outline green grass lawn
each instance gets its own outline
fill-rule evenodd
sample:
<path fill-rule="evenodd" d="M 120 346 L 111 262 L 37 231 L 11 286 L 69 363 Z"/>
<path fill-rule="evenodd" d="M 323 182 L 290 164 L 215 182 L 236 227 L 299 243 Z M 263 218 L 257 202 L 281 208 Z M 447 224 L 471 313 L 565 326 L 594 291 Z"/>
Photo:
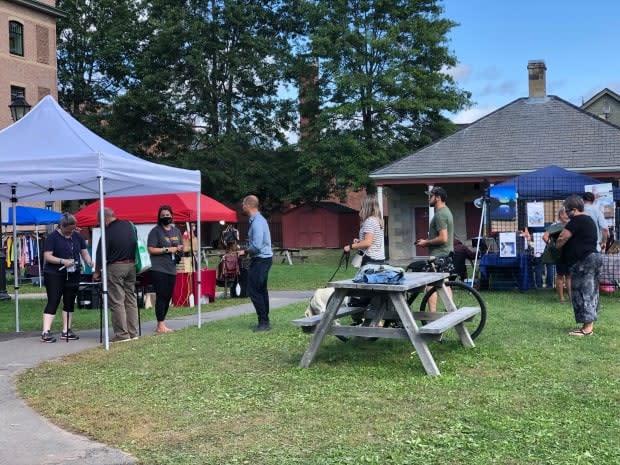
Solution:
<path fill-rule="evenodd" d="M 575 326 L 570 305 L 557 303 L 552 291 L 484 292 L 489 311 L 487 324 L 472 350 L 453 342 L 429 344 L 443 376 L 428 377 L 407 341 L 354 339 L 344 343 L 328 335 L 310 369 L 297 368 L 311 337 L 289 323 L 304 313 L 305 303 L 273 311 L 274 330 L 268 333 L 252 333 L 255 317 L 250 315 L 141 339 L 135 343 L 112 346 L 108 353 L 99 347 L 27 370 L 18 377 L 18 389 L 31 406 L 61 426 L 122 449 L 137 457 L 141 465 L 234 464 L 286 465 L 395 464 L 620 464 L 620 447 L 617 439 L 620 428 L 620 365 L 618 361 L 620 334 L 620 305 L 617 295 L 605 295 L 595 336 L 578 339 L 565 335 Z M 297 274 L 309 273 L 308 281 L 318 284 L 330 276 L 336 264 L 273 266 L 272 285 L 281 271 L 296 287 L 304 282 Z"/>
<path fill-rule="evenodd" d="M 327 281 L 336 270 L 341 252 L 337 250 L 310 250 L 303 253 L 310 256 L 304 264 L 295 263 L 295 265 L 281 264 L 279 260 L 275 262 L 270 273 L 269 288 L 275 290 L 307 290 L 325 286 Z M 23 298 L 23 294 L 39 294 L 45 297 L 45 289 L 28 284 L 20 286 L 19 314 L 20 318 L 20 332 L 41 331 L 42 313 L 46 303 L 44 299 L 29 299 Z M 99 314 L 98 310 L 80 309 L 76 308 L 73 326 L 74 330 L 99 328 Z M 14 332 L 16 327 L 15 318 L 15 303 L 13 299 L 9 301 L 0 301 L 0 333 Z M 233 305 L 249 302 L 249 299 L 216 299 L 216 301 L 202 306 L 202 311 L 207 312 L 216 310 Z M 169 313 L 170 318 L 192 314 L 197 310 L 186 307 L 172 307 Z M 343 267 L 334 279 L 344 279 L 352 277 L 356 271 L 350 268 L 346 271 Z M 142 309 L 141 314 L 142 321 L 155 320 L 154 309 Z M 52 329 L 57 332 L 61 330 L 61 319 L 59 310 Z M 13 286 L 9 285 L 7 288 L 9 295 L 13 296 Z M 219 286 L 217 291 L 224 291 Z"/>

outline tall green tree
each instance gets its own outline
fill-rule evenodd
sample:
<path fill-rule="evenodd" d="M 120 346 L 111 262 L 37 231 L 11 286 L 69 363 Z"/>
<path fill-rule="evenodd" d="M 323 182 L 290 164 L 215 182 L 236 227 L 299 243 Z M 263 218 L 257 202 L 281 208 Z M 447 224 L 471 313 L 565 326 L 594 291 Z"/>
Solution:
<path fill-rule="evenodd" d="M 81 118 L 99 111 L 103 105 L 110 104 L 126 85 L 131 76 L 135 58 L 138 27 L 141 13 L 139 1 L 129 0 L 60 0 L 56 6 L 67 13 L 66 17 L 60 18 L 57 25 L 57 55 L 59 98 L 61 104 L 73 114 Z"/>
<path fill-rule="evenodd" d="M 262 167 L 253 173 L 232 168 L 236 166 L 256 166 L 254 159 L 258 153 L 276 155 L 278 147 L 287 145 L 286 132 L 295 128 L 297 116 L 294 102 L 281 96 L 279 86 L 285 77 L 283 64 L 290 60 L 291 51 L 288 38 L 297 23 L 287 4 L 271 0 L 252 1 L 244 0 L 151 0 L 145 14 L 150 29 L 140 41 L 133 78 L 116 102 L 108 131 L 115 140 L 122 140 L 125 147 L 144 156 L 152 156 L 167 163 L 203 170 L 204 190 L 226 200 L 236 200 L 248 191 L 221 192 L 221 186 L 252 185 L 260 176 L 265 186 L 273 182 Z"/>
<path fill-rule="evenodd" d="M 457 87 L 445 70 L 456 64 L 456 58 L 448 51 L 446 35 L 455 23 L 441 16 L 443 11 L 437 0 L 310 0 L 306 5 L 309 35 L 302 52 L 318 61 L 317 99 L 320 111 L 314 120 L 313 136 L 301 141 L 301 167 L 324 179 L 323 191 L 342 194 L 348 188 L 359 188 L 369 185 L 369 172 L 402 156 L 450 130 L 447 120 L 440 113 L 457 111 L 468 105 L 470 95 Z M 309 197 L 315 191 L 316 177 L 309 176 L 310 184 L 300 185 L 299 195 Z"/>

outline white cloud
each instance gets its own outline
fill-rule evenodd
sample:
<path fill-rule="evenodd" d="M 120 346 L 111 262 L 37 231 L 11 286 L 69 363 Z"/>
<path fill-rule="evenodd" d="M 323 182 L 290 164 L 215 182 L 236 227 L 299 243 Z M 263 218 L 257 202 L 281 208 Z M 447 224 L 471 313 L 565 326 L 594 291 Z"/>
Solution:
<path fill-rule="evenodd" d="M 451 121 L 457 124 L 468 124 L 474 122 L 492 112 L 496 110 L 499 107 L 491 107 L 487 106 L 485 107 L 476 107 L 465 110 L 458 113 L 450 117 Z"/>
<path fill-rule="evenodd" d="M 476 73 L 477 74 L 476 78 L 483 80 L 496 81 L 502 79 L 502 74 L 501 70 L 496 67 L 492 66 L 493 67 L 488 67 Z"/>
<path fill-rule="evenodd" d="M 480 96 L 484 97 L 497 95 L 509 97 L 516 95 L 518 89 L 518 85 L 517 81 L 508 80 L 497 83 L 488 83 L 478 92 L 476 92 L 476 96 Z"/>
<path fill-rule="evenodd" d="M 441 70 L 441 72 L 452 77 L 455 81 L 464 82 L 468 80 L 472 73 L 472 69 L 470 65 L 466 64 L 459 63 L 454 67 L 446 67 L 444 66 Z"/>

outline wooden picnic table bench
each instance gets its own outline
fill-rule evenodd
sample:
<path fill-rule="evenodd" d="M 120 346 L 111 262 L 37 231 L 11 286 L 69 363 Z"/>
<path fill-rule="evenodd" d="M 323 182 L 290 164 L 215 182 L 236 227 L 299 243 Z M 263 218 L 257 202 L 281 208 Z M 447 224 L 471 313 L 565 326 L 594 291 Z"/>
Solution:
<path fill-rule="evenodd" d="M 282 257 L 281 263 L 288 262 L 289 265 L 293 265 L 293 259 L 297 259 L 304 263 L 308 256 L 302 254 L 302 250 L 298 248 L 285 248 L 279 247 L 277 248 L 273 248 L 274 255 L 278 255 Z"/>
<path fill-rule="evenodd" d="M 405 274 L 405 282 L 401 284 L 381 284 L 355 283 L 351 280 L 336 281 L 327 284 L 335 289 L 324 313 L 294 320 L 293 324 L 300 326 L 306 332 L 311 332 L 314 328 L 314 334 L 300 362 L 300 367 L 308 367 L 312 362 L 326 334 L 331 334 L 340 338 L 356 336 L 371 338 L 409 339 L 425 370 L 428 375 L 441 375 L 427 343 L 429 340 L 436 339 L 451 328 L 455 328 L 463 347 L 474 348 L 474 343 L 464 322 L 481 312 L 479 307 L 470 307 L 456 308 L 443 282 L 449 275 L 445 273 L 416 272 Z M 440 299 L 453 311 L 445 312 L 412 312 L 407 304 L 406 292 L 424 291 L 426 286 L 435 286 Z M 370 320 L 369 325 L 338 325 L 335 320 L 364 311 L 365 321 Z M 341 306 L 346 296 L 363 296 L 372 298 L 368 307 L 353 307 Z M 382 327 L 381 323 L 385 318 L 400 321 L 399 327 Z M 415 320 L 427 322 L 422 326 L 418 326 Z"/>
<path fill-rule="evenodd" d="M 292 321 L 292 324 L 296 325 L 301 327 L 304 332 L 312 332 L 318 324 L 323 317 L 324 313 L 318 313 L 320 314 L 313 315 L 306 317 L 297 319 Z M 340 318 L 362 312 L 365 308 L 355 307 L 348 307 L 344 306 L 339 308 L 335 318 Z"/>
<path fill-rule="evenodd" d="M 206 267 L 209 267 L 209 257 L 217 257 L 217 261 L 219 264 L 219 261 L 224 254 L 224 250 L 217 249 L 209 246 L 201 247 L 201 256 L 202 260 L 205 264 Z"/>

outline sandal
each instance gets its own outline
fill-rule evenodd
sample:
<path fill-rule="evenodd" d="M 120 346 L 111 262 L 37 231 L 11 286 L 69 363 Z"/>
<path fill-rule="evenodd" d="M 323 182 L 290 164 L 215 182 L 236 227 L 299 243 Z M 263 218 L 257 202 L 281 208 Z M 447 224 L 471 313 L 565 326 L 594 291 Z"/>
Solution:
<path fill-rule="evenodd" d="M 583 329 L 577 329 L 572 331 L 571 330 L 568 334 L 569 336 L 573 336 L 580 337 L 589 336 L 593 335 L 594 331 L 592 330 L 589 332 L 584 332 Z"/>

